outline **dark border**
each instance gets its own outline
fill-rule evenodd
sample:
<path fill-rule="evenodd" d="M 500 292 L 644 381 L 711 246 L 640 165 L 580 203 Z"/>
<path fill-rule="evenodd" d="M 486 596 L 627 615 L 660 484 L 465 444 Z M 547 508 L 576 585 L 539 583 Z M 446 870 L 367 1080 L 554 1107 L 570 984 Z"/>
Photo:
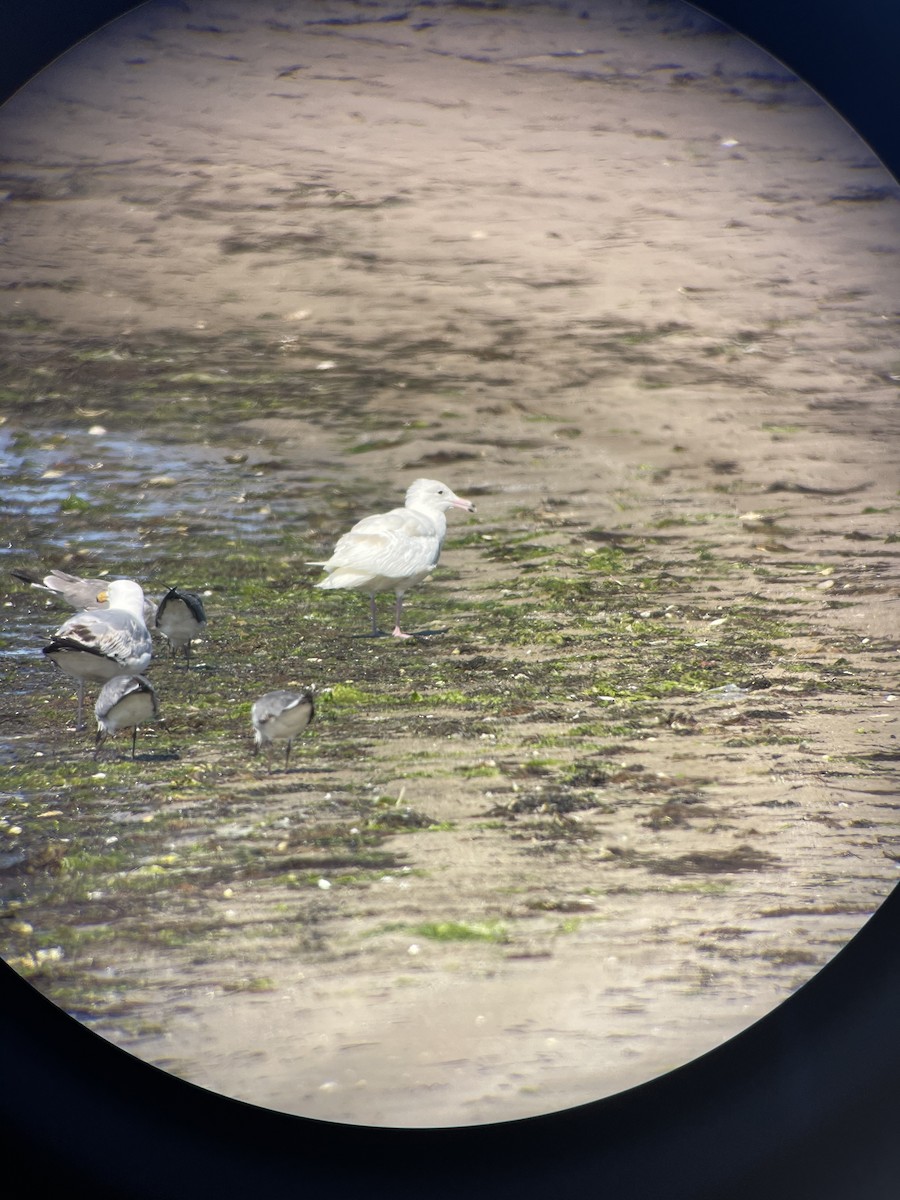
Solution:
<path fill-rule="evenodd" d="M 0 1135 L 8 1178 L 19 1168 L 30 1191 L 118 1200 L 306 1196 L 441 1200 L 462 1197 L 643 1200 L 895 1200 L 900 1188 L 900 892 L 895 890 L 853 940 L 804 988 L 741 1035 L 701 1058 L 637 1089 L 559 1114 L 470 1129 L 379 1130 L 311 1121 L 245 1105 L 177 1080 L 110 1045 L 43 998 L 7 966 L 0 962 Z M 706 0 L 702 8 L 747 35 L 807 81 L 855 127 L 895 176 L 900 175 L 900 4 L 886 0 Z M 0 96 L 6 96 L 59 53 L 132 5 L 99 0 L 27 0 L 0 7 Z"/>

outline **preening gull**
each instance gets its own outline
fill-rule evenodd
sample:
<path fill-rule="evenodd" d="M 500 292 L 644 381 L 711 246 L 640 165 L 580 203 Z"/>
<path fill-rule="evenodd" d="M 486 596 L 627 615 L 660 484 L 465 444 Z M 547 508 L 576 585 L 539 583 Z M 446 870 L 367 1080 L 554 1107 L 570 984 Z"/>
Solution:
<path fill-rule="evenodd" d="M 293 739 L 302 732 L 313 719 L 315 711 L 313 691 L 307 689 L 302 691 L 278 690 L 268 692 L 252 704 L 251 717 L 255 737 L 254 753 L 258 755 L 263 745 L 276 741 L 286 740 L 285 770 L 288 766 Z"/>
<path fill-rule="evenodd" d="M 151 638 L 144 619 L 144 596 L 140 585 L 131 580 L 113 580 L 97 598 L 108 599 L 108 609 L 88 609 L 75 614 L 60 626 L 43 651 L 62 671 L 78 681 L 78 705 L 76 728 L 83 728 L 84 684 L 86 680 L 102 682 L 119 675 L 133 676 L 143 673 L 150 663 L 152 652 Z"/>
<path fill-rule="evenodd" d="M 11 572 L 12 576 L 38 590 L 63 600 L 76 610 L 107 609 L 109 605 L 105 596 L 110 580 L 99 578 L 84 578 L 56 569 L 51 569 L 47 574 L 41 577 L 25 571 L 15 570 Z M 144 603 L 144 620 L 149 623 L 154 619 L 156 608 L 154 601 L 145 596 Z M 101 592 L 105 598 L 99 600 Z"/>
<path fill-rule="evenodd" d="M 24 571 L 15 570 L 11 572 L 14 577 L 34 588 L 45 592 L 62 599 L 73 608 L 77 610 L 85 610 L 108 607 L 107 602 L 98 600 L 98 596 L 108 585 L 109 580 L 79 577 L 53 568 L 45 576 L 40 577 Z"/>
<path fill-rule="evenodd" d="M 156 611 L 154 624 L 166 638 L 174 655 L 183 650 L 186 663 L 190 666 L 190 653 L 192 640 L 200 636 L 207 619 L 201 598 L 194 592 L 171 586 L 162 599 Z"/>
<path fill-rule="evenodd" d="M 106 738 L 122 729 L 132 729 L 132 760 L 135 756 L 138 727 L 159 720 L 159 704 L 157 696 L 149 680 L 141 675 L 115 677 L 108 680 L 101 690 L 95 705 L 95 713 L 97 721 L 96 753 Z"/>
<path fill-rule="evenodd" d="M 394 637 L 410 637 L 400 629 L 404 593 L 426 577 L 437 565 L 447 528 L 445 512 L 452 507 L 469 512 L 476 512 L 474 504 L 455 495 L 449 487 L 436 480 L 420 478 L 414 481 L 406 492 L 405 505 L 385 513 L 364 517 L 339 539 L 329 561 L 311 564 L 321 566 L 329 575 L 315 586 L 325 589 L 354 589 L 369 593 L 373 636 L 378 634 L 375 596 L 378 592 L 393 590 L 396 596 Z"/>

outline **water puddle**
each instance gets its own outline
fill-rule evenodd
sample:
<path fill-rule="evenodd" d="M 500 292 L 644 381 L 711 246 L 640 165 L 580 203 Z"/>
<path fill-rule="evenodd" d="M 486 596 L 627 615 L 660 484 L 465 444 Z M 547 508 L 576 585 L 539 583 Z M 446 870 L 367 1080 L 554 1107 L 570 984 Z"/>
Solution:
<path fill-rule="evenodd" d="M 86 430 L 22 429 L 7 424 L 0 428 L 0 468 L 4 472 L 5 486 L 0 505 L 0 519 L 18 523 L 25 521 L 46 547 L 68 551 L 73 537 L 66 518 L 79 517 L 78 543 L 113 557 L 131 556 L 142 549 L 145 531 L 174 534 L 185 522 L 211 535 L 248 536 L 263 540 L 279 538 L 283 523 L 303 518 L 303 505 L 293 496 L 290 506 L 278 504 L 261 471 L 240 471 L 223 460 L 222 452 L 116 436 L 97 426 Z M 8 544 L 2 548 L 7 555 L 23 552 Z"/>

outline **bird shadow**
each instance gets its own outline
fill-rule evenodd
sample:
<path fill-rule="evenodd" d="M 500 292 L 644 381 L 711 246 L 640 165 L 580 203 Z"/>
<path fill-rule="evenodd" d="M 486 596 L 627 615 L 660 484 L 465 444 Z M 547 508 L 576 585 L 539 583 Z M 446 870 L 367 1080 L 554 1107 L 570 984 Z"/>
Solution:
<path fill-rule="evenodd" d="M 270 767 L 261 769 L 255 772 L 256 777 L 259 781 L 270 779 L 274 781 L 278 779 L 301 774 L 303 773 L 302 768 L 291 765 L 286 767 L 282 764 L 280 765 L 274 765 Z"/>
<path fill-rule="evenodd" d="M 438 635 L 442 635 L 449 632 L 449 627 L 445 627 L 438 629 L 429 629 L 410 631 L 406 639 L 400 638 L 394 638 L 393 634 L 379 629 L 376 633 L 369 632 L 350 635 L 352 640 L 371 640 L 377 638 L 386 638 L 398 641 L 414 639 L 423 639 Z"/>
<path fill-rule="evenodd" d="M 180 754 L 172 749 L 167 751 L 139 752 L 133 756 L 128 753 L 122 753 L 114 757 L 110 756 L 104 760 L 102 751 L 98 754 L 94 751 L 94 760 L 99 763 L 105 761 L 129 761 L 149 763 L 159 763 L 176 761 L 180 760 Z"/>

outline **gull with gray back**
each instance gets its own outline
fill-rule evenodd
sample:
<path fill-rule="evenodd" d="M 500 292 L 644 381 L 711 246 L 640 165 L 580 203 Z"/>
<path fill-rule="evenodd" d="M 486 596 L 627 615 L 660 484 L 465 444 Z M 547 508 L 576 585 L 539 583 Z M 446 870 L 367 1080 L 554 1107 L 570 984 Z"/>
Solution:
<path fill-rule="evenodd" d="M 131 580 L 113 580 L 104 592 L 98 593 L 98 599 L 108 600 L 108 608 L 87 609 L 76 614 L 63 623 L 42 652 L 66 674 L 78 681 L 78 704 L 76 728 L 83 728 L 84 685 L 86 681 L 101 682 L 120 675 L 131 676 L 142 674 L 149 666 L 152 654 L 152 641 L 144 619 L 144 596 L 140 585 Z"/>
<path fill-rule="evenodd" d="M 108 599 L 98 599 L 100 594 L 104 594 L 110 583 L 110 579 L 81 577 L 56 569 L 51 569 L 46 575 L 40 576 L 24 571 L 14 569 L 11 573 L 13 577 L 35 589 L 43 592 L 49 596 L 60 599 L 76 610 L 108 609 Z M 152 599 L 144 597 L 144 620 L 148 624 L 153 621 L 156 611 L 156 605 Z"/>

